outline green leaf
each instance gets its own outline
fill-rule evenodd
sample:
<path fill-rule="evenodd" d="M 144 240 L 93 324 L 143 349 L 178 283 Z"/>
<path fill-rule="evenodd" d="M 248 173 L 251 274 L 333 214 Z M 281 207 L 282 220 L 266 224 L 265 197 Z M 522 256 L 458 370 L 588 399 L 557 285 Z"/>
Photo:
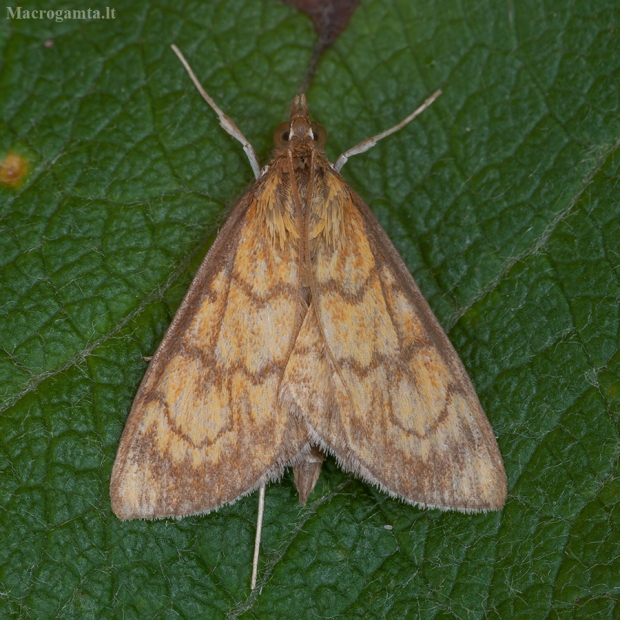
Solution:
<path fill-rule="evenodd" d="M 439 86 L 445 93 L 421 118 L 346 165 L 342 173 L 372 207 L 409 266 L 469 370 L 498 438 L 509 478 L 509 499 L 503 512 L 475 515 L 424 511 L 392 499 L 343 472 L 329 459 L 307 508 L 299 506 L 290 474 L 268 487 L 258 591 L 249 590 L 257 498 L 255 493 L 210 515 L 175 520 L 120 522 L 109 509 L 109 478 L 119 438 L 147 362 L 161 338 L 226 212 L 250 184 L 253 175 L 240 145 L 223 132 L 168 46 L 176 41 L 209 92 L 249 137 L 263 163 L 269 159 L 272 131 L 283 119 L 310 60 L 315 37 L 309 18 L 274 0 L 174 4 L 164 1 L 117 3 L 115 21 L 0 20 L 0 159 L 13 150 L 29 160 L 29 174 L 21 188 L 0 188 L 0 425 L 0 617 L 39 618 L 619 618 L 620 583 L 619 535 L 620 291 L 620 10 L 613 0 L 482 2 L 447 0 L 363 1 L 343 34 L 322 59 L 308 95 L 314 117 L 328 129 L 330 157 L 401 120 Z M 58 1 L 27 8 L 67 8 Z"/>

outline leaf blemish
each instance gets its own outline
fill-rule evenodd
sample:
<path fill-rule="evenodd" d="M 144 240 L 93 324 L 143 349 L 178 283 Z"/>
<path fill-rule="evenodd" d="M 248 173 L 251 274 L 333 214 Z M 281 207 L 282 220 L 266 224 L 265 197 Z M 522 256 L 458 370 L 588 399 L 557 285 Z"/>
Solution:
<path fill-rule="evenodd" d="M 16 189 L 20 187 L 28 174 L 29 166 L 29 161 L 20 155 L 12 152 L 9 152 L 0 163 L 0 181 L 4 186 Z"/>

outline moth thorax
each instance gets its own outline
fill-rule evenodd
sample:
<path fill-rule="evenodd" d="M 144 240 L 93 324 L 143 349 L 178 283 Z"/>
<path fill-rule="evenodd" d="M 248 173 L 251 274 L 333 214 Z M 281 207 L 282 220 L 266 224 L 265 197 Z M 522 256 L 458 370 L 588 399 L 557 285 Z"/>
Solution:
<path fill-rule="evenodd" d="M 308 148 L 306 144 L 300 144 L 295 150 L 293 154 L 293 165 L 295 166 L 295 170 L 297 170 L 310 167 L 310 162 L 312 159 L 312 150 Z"/>

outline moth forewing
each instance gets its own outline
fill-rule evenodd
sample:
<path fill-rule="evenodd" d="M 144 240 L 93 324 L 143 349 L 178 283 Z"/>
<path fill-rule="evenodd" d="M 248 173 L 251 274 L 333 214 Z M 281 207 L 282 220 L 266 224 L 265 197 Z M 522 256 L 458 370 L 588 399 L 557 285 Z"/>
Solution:
<path fill-rule="evenodd" d="M 278 388 L 292 345 L 299 311 L 297 257 L 290 243 L 281 248 L 273 244 L 257 214 L 266 208 L 262 200 L 269 200 L 270 177 L 266 176 L 239 203 L 208 253 L 150 365 L 139 390 L 122 437 L 112 475 L 111 492 L 113 509 L 120 518 L 179 516 L 205 512 L 232 501 L 278 475 L 288 461 L 296 456 L 307 443 L 305 428 L 278 406 Z"/>
<path fill-rule="evenodd" d="M 308 426 L 313 444 L 334 455 L 342 466 L 408 502 L 431 507 L 469 511 L 501 508 L 505 500 L 506 479 L 496 440 L 464 367 L 395 249 L 370 210 L 337 173 L 327 167 L 314 179 L 318 191 L 328 198 L 326 204 L 318 206 L 334 222 L 341 221 L 345 225 L 330 231 L 325 224 L 312 239 L 312 299 L 282 381 L 283 402 Z"/>

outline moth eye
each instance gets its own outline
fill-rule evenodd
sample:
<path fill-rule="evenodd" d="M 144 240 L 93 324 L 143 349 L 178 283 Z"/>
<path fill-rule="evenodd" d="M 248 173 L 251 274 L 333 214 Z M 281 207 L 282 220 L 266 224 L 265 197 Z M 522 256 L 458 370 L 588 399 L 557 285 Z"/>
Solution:
<path fill-rule="evenodd" d="M 319 124 L 313 121 L 312 126 L 312 136 L 314 141 L 316 142 L 318 147 L 322 148 L 325 144 L 327 140 L 327 135 L 326 130 Z"/>
<path fill-rule="evenodd" d="M 289 133 L 290 129 L 290 122 L 286 122 L 279 125 L 276 129 L 274 133 L 274 142 L 277 148 L 281 148 L 285 147 L 289 139 L 290 135 Z"/>

